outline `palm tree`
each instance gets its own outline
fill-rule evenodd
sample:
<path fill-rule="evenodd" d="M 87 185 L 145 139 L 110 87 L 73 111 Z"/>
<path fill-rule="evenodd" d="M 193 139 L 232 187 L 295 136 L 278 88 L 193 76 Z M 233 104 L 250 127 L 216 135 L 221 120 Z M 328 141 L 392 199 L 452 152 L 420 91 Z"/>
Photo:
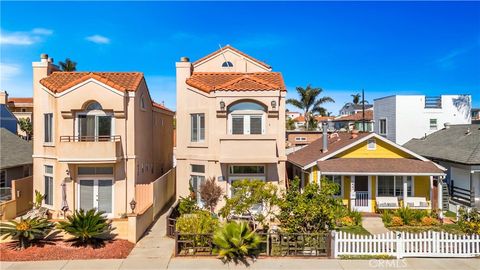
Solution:
<path fill-rule="evenodd" d="M 323 90 L 322 88 L 312 88 L 310 84 L 305 88 L 297 87 L 296 86 L 296 90 L 300 97 L 300 99 L 296 99 L 292 98 L 287 100 L 286 103 L 294 106 L 298 108 L 303 110 L 304 113 L 306 129 L 309 130 L 309 120 L 313 113 L 319 113 L 320 115 L 324 115 L 327 113 L 326 109 L 322 107 L 323 104 L 329 102 L 336 102 L 330 97 L 319 97 Z"/>
<path fill-rule="evenodd" d="M 76 67 L 77 63 L 73 61 L 69 58 L 66 58 L 65 62 L 59 61 L 59 64 L 62 71 L 76 71 Z"/>
<path fill-rule="evenodd" d="M 351 104 L 357 105 L 358 104 L 368 103 L 368 101 L 367 100 L 363 101 L 360 100 L 361 96 L 362 98 L 361 94 L 357 93 L 358 94 L 354 94 L 350 95 L 354 98 L 353 99 Z"/>

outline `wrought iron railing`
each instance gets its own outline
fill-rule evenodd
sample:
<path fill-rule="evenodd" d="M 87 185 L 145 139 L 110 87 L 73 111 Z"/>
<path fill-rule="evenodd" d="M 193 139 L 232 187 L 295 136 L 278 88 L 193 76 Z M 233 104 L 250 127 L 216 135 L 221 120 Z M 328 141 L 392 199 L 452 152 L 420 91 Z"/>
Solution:
<path fill-rule="evenodd" d="M 117 142 L 121 140 L 121 136 L 119 135 L 114 135 L 108 136 L 109 135 L 105 136 L 60 136 L 60 141 L 63 142 Z"/>

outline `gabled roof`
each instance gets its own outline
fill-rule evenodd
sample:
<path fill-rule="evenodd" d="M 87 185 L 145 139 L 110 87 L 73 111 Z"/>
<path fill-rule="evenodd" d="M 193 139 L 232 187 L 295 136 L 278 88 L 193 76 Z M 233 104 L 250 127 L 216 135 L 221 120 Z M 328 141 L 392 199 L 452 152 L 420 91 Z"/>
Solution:
<path fill-rule="evenodd" d="M 208 56 L 203 57 L 196 61 L 192 63 L 195 66 L 204 61 L 216 55 L 226 51 L 226 50 L 230 50 L 245 57 L 254 62 L 262 66 L 270 69 L 272 67 L 271 66 L 257 59 L 252 57 L 229 45 L 226 45 L 226 46 L 214 52 L 207 55 Z"/>
<path fill-rule="evenodd" d="M 16 135 L 9 131 L 4 128 L 0 128 L 0 169 L 14 167 L 33 163 L 32 155 L 33 153 L 33 145 L 31 141 L 29 142 L 22 139 Z"/>
<path fill-rule="evenodd" d="M 276 90 L 287 91 L 281 73 L 277 72 L 261 72 L 251 73 L 229 72 L 193 72 L 191 76 L 186 81 L 187 84 L 200 90 L 208 93 L 214 91 L 220 90 L 227 91 L 263 91 Z"/>
<path fill-rule="evenodd" d="M 94 79 L 122 92 L 132 91 L 136 91 L 143 78 L 143 73 L 137 72 L 54 72 L 47 77 L 40 80 L 41 84 L 50 90 L 55 93 L 60 93 L 78 84 L 90 79 Z"/>
<path fill-rule="evenodd" d="M 346 103 L 342 108 L 341 110 L 347 109 L 358 110 L 362 110 L 363 108 L 362 104 L 356 104 L 350 103 Z M 365 104 L 365 108 L 366 110 L 372 108 L 373 106 L 373 104 Z"/>
<path fill-rule="evenodd" d="M 335 119 L 332 121 L 361 121 L 363 118 L 363 113 L 361 112 L 356 113 L 351 115 L 342 116 Z M 372 121 L 373 119 L 373 111 L 371 110 L 365 110 L 365 120 L 368 121 Z"/>
<path fill-rule="evenodd" d="M 480 165 L 480 124 L 465 124 L 463 125 L 451 125 L 447 128 L 435 132 L 422 139 L 413 139 L 404 144 L 405 148 L 409 149 L 429 158 L 445 160 L 463 164 L 476 165 Z"/>

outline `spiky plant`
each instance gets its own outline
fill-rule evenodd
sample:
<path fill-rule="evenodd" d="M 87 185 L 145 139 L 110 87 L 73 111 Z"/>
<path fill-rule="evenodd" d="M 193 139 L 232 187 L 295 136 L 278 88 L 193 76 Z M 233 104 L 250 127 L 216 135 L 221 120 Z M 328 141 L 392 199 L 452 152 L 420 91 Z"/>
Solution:
<path fill-rule="evenodd" d="M 234 260 L 235 262 L 239 260 L 244 260 L 247 256 L 251 257 L 255 256 L 256 250 L 261 241 L 259 235 L 258 235 L 248 227 L 247 223 L 243 222 L 231 222 L 226 224 L 215 232 L 213 239 L 213 242 L 215 246 L 214 251 L 224 261 L 229 261 Z"/>
<path fill-rule="evenodd" d="M 58 223 L 58 228 L 73 236 L 73 240 L 78 244 L 83 245 L 96 245 L 100 244 L 109 237 L 110 233 L 113 229 L 110 223 L 107 218 L 103 216 L 104 212 L 99 212 L 94 209 L 91 209 L 87 211 L 81 209 L 76 211 L 73 215 L 67 217 L 67 221 L 62 221 Z"/>
<path fill-rule="evenodd" d="M 8 223 L 4 223 L 0 224 L 0 235 L 3 235 L 3 239 L 5 239 L 10 236 L 10 237 L 18 242 L 17 245 L 19 249 L 24 249 L 28 247 L 34 240 L 42 239 L 51 231 L 54 226 L 53 223 L 49 222 L 47 219 L 43 218 L 33 217 L 35 218 L 28 218 L 24 219 L 22 218 L 18 221 L 13 220 Z"/>

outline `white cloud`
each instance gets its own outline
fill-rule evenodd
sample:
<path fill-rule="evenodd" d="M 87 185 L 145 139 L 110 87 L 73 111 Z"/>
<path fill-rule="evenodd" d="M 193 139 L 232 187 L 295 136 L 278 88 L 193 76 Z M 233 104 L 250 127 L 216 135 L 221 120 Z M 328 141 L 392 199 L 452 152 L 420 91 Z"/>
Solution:
<path fill-rule="evenodd" d="M 53 34 L 53 30 L 44 28 L 34 28 L 32 31 L 33 34 L 42 35 L 51 35 Z"/>
<path fill-rule="evenodd" d="M 20 74 L 21 72 L 19 65 L 13 64 L 9 64 L 0 62 L 0 82 L 6 81 Z"/>
<path fill-rule="evenodd" d="M 26 46 L 43 41 L 42 36 L 48 36 L 53 34 L 53 30 L 44 28 L 36 28 L 32 30 L 27 32 L 22 31 L 14 32 L 7 32 L 3 30 L 0 30 L 0 44 L 7 45 L 19 45 Z"/>
<path fill-rule="evenodd" d="M 104 36 L 96 34 L 97 35 L 94 35 L 86 37 L 86 40 L 90 41 L 94 43 L 101 44 L 108 44 L 110 43 L 110 39 Z"/>

